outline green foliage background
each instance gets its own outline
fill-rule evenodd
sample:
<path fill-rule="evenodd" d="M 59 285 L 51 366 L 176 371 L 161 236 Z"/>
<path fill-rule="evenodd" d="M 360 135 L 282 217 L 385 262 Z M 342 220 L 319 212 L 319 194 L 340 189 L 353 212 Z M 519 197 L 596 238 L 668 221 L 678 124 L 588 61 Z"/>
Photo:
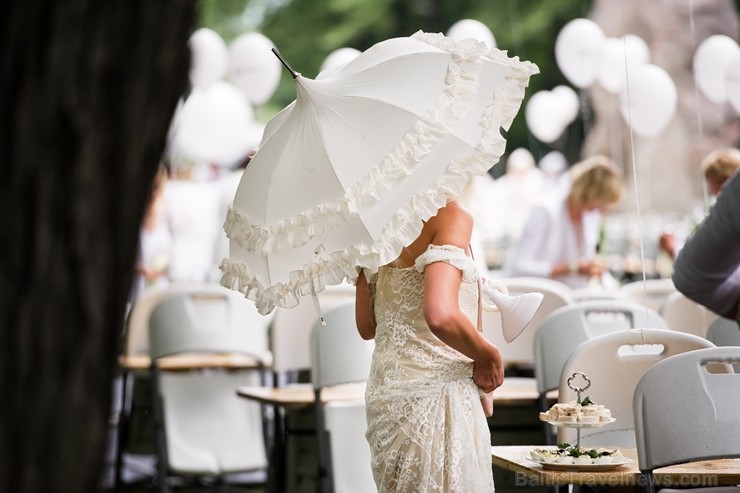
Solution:
<path fill-rule="evenodd" d="M 555 64 L 554 43 L 558 32 L 567 22 L 575 18 L 587 16 L 591 6 L 591 0 L 201 0 L 199 4 L 200 25 L 215 29 L 228 43 L 244 32 L 258 30 L 272 40 L 283 55 L 297 71 L 308 77 L 315 77 L 323 60 L 334 50 L 343 47 L 352 47 L 362 51 L 383 39 L 410 35 L 419 30 L 430 32 L 444 32 L 459 19 L 474 18 L 486 24 L 494 34 L 498 48 L 538 64 L 541 74 L 533 77 L 527 95 L 567 83 Z M 540 143 L 527 132 L 522 110 L 508 133 L 508 150 L 527 146 L 538 158 L 552 149 Z M 268 103 L 257 110 L 257 117 L 264 122 L 296 97 L 292 80 L 286 71 L 276 92 Z M 567 155 L 571 161 L 577 160 L 582 136 L 580 120 L 571 125 L 567 149 L 560 148 L 558 141 L 552 145 Z M 496 169 L 494 173 L 499 174 L 504 170 Z"/>

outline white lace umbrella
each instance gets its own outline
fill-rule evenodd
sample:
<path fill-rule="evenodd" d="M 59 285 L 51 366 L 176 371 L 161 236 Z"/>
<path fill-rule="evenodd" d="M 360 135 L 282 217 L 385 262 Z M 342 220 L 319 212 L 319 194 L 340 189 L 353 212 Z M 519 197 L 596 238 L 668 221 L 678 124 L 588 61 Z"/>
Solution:
<path fill-rule="evenodd" d="M 519 108 L 530 76 L 537 73 L 537 67 L 472 39 L 456 41 L 439 34 L 418 32 L 412 36 L 387 40 L 376 44 L 345 65 L 321 73 L 314 81 L 294 72 L 298 98 L 268 122 L 259 150 L 246 168 L 224 226 L 230 240 L 230 256 L 221 263 L 223 286 L 239 290 L 255 301 L 261 314 L 270 312 L 275 306 L 294 307 L 301 296 L 319 292 L 326 286 L 356 279 L 358 266 L 373 271 L 396 258 L 420 233 L 424 220 L 431 218 L 450 196 L 460 195 L 469 180 L 493 167 L 506 148 L 500 129 L 508 129 Z"/>

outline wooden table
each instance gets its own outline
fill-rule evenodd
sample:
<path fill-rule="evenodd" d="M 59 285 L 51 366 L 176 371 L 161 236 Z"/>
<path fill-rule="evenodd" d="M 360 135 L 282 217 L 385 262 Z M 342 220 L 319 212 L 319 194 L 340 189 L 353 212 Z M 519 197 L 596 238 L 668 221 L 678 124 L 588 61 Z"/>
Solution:
<path fill-rule="evenodd" d="M 276 388 L 252 386 L 237 388 L 237 394 L 245 398 L 255 400 L 261 403 L 286 408 L 306 407 L 314 403 L 314 391 L 311 384 L 294 384 Z M 539 396 L 534 379 L 526 378 L 507 378 L 502 386 L 494 391 L 494 405 L 509 406 L 535 405 Z M 342 400 L 364 399 L 365 383 L 360 383 L 327 388 L 322 391 L 322 402 L 328 402 Z M 551 399 L 556 400 L 557 392 L 547 395 Z"/>
<path fill-rule="evenodd" d="M 203 354 L 191 353 L 161 358 L 159 361 L 159 368 L 163 370 L 176 371 L 181 371 L 210 368 L 243 369 L 259 368 L 259 362 L 256 358 L 239 354 Z M 151 365 L 151 358 L 145 354 L 138 354 L 136 355 L 127 355 L 119 357 L 119 363 L 122 368 L 129 371 L 136 370 L 149 370 Z"/>
<path fill-rule="evenodd" d="M 530 451 L 535 448 L 547 448 L 541 445 L 528 446 L 492 446 L 492 457 L 493 465 L 517 473 L 517 485 L 538 486 L 573 485 L 608 486 L 644 486 L 646 481 L 639 471 L 636 448 L 620 448 L 624 456 L 632 460 L 632 462 L 607 471 L 598 472 L 594 471 L 574 472 L 557 471 L 544 469 L 542 465 L 530 460 Z M 697 487 L 735 485 L 740 484 L 740 459 L 720 459 L 722 460 L 702 461 L 689 464 L 672 466 L 655 470 L 654 475 L 657 484 L 666 487 Z"/>

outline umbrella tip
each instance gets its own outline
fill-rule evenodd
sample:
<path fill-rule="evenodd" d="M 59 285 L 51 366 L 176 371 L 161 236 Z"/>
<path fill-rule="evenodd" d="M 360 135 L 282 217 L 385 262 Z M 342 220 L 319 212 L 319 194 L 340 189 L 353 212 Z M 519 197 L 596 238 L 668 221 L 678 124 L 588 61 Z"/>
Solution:
<path fill-rule="evenodd" d="M 296 79 L 300 74 L 293 69 L 290 65 L 280 54 L 277 49 L 273 47 L 271 50 L 280 61 L 290 73 L 293 79 Z"/>

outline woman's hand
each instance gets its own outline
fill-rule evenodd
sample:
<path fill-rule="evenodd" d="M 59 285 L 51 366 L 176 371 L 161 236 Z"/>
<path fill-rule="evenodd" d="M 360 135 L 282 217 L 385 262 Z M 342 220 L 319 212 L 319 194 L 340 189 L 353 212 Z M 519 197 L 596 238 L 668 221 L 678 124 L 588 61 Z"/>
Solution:
<path fill-rule="evenodd" d="M 605 270 L 603 263 L 599 260 L 595 259 L 582 259 L 578 265 L 578 273 L 591 277 L 601 277 Z"/>
<path fill-rule="evenodd" d="M 504 378 L 504 370 L 503 359 L 498 348 L 492 346 L 493 350 L 490 359 L 485 361 L 476 361 L 474 364 L 473 379 L 474 383 L 486 393 L 491 392 L 503 384 Z"/>

